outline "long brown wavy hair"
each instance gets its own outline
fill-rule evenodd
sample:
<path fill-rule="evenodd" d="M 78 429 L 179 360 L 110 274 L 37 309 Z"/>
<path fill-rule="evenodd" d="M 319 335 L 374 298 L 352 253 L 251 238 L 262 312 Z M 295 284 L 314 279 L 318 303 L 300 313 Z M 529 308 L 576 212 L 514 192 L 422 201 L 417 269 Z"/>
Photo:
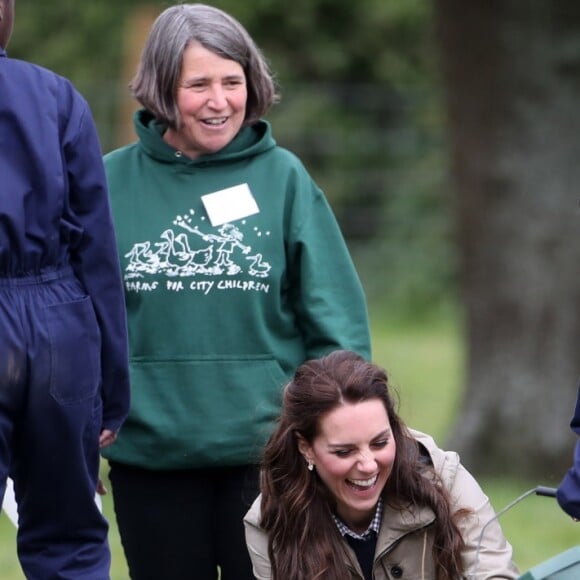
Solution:
<path fill-rule="evenodd" d="M 261 476 L 261 525 L 269 534 L 269 555 L 274 580 L 345 580 L 344 545 L 331 515 L 335 509 L 335 500 L 316 474 L 306 469 L 305 461 L 298 448 L 298 434 L 311 444 L 318 433 L 321 418 L 343 404 L 379 399 L 385 406 L 397 449 L 392 472 L 381 495 L 388 504 L 402 510 L 412 505 L 427 506 L 435 512 L 433 556 L 438 580 L 454 579 L 462 576 L 463 568 L 461 557 L 464 541 L 455 521 L 456 517 L 451 512 L 448 495 L 433 470 L 422 461 L 419 446 L 396 412 L 385 370 L 349 351 L 336 351 L 322 358 L 306 362 L 298 368 L 292 380 L 284 389 L 282 411 L 276 427 L 265 448 Z"/>

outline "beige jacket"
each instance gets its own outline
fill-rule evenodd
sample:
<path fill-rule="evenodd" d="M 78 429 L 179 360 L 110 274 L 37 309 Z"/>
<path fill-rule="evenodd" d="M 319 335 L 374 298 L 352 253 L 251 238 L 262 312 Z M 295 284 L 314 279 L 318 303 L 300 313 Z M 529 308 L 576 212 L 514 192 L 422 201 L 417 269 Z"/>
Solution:
<path fill-rule="evenodd" d="M 488 499 L 476 481 L 461 464 L 457 453 L 440 450 L 431 437 L 416 431 L 410 431 L 429 453 L 435 468 L 450 493 L 454 510 L 468 507 L 474 514 L 461 520 L 460 527 L 467 543 L 463 556 L 467 580 L 486 580 L 494 578 L 509 579 L 518 579 L 518 572 L 512 560 L 512 547 L 506 540 L 497 521 L 491 521 L 496 515 Z M 403 512 L 394 510 L 385 504 L 380 532 L 378 536 L 372 577 L 376 580 L 434 580 L 435 574 L 432 552 L 433 532 L 430 526 L 436 517 L 429 508 L 419 507 Z M 252 561 L 255 578 L 259 580 L 271 580 L 271 570 L 268 554 L 268 536 L 259 526 L 261 497 L 258 497 L 244 518 L 247 545 Z M 363 575 L 354 553 L 345 541 L 345 580 L 363 580 Z M 483 526 L 488 523 L 482 538 L 479 542 Z"/>

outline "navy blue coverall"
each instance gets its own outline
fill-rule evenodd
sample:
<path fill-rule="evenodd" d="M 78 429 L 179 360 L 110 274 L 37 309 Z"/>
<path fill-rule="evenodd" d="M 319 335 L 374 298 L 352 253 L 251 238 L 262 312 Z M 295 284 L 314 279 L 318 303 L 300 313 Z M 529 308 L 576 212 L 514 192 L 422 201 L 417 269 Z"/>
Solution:
<path fill-rule="evenodd" d="M 129 409 L 129 385 L 126 323 L 122 283 L 99 141 L 88 104 L 67 80 L 39 66 L 9 58 L 0 48 L 0 501 L 4 495 L 7 476 L 12 476 L 19 510 L 18 557 L 28 579 L 109 579 L 110 553 L 107 539 L 108 525 L 94 502 L 99 466 L 99 433 L 104 429 L 118 431 Z"/>

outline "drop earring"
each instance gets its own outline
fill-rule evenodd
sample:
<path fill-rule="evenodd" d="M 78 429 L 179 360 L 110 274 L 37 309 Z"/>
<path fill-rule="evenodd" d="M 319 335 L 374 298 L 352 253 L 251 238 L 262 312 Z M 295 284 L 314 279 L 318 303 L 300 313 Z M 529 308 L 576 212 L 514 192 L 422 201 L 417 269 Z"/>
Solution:
<path fill-rule="evenodd" d="M 309 460 L 307 460 L 307 468 L 309 471 L 313 471 L 314 467 L 314 464 Z"/>

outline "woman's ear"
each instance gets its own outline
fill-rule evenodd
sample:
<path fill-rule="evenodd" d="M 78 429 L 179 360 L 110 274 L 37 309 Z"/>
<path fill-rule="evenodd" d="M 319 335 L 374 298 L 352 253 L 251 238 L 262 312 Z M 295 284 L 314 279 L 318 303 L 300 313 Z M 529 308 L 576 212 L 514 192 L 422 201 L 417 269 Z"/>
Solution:
<path fill-rule="evenodd" d="M 307 463 L 312 463 L 312 450 L 310 445 L 302 435 L 297 432 L 295 435 L 299 452 L 303 455 L 304 458 Z"/>

